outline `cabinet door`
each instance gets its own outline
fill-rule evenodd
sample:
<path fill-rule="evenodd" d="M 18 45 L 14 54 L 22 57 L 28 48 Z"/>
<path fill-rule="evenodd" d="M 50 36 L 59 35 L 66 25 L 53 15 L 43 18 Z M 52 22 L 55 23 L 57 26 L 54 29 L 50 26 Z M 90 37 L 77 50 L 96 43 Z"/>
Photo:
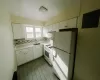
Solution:
<path fill-rule="evenodd" d="M 50 32 L 49 26 L 46 26 L 47 32 L 47 33 Z"/>
<path fill-rule="evenodd" d="M 52 30 L 52 25 L 48 25 L 50 26 L 47 26 L 48 32 L 51 32 Z"/>
<path fill-rule="evenodd" d="M 76 28 L 76 26 L 77 18 L 72 18 L 74 19 L 70 19 L 59 23 L 59 27 L 57 28 L 62 29 L 72 28 Z"/>
<path fill-rule="evenodd" d="M 28 62 L 34 59 L 33 47 L 29 47 L 29 48 L 24 49 L 25 54 L 26 62 Z"/>
<path fill-rule="evenodd" d="M 67 21 L 62 21 L 64 22 L 60 22 L 59 25 L 59 29 L 66 29 L 67 27 Z"/>
<path fill-rule="evenodd" d="M 25 38 L 24 31 L 24 27 L 20 24 L 12 24 L 13 29 L 14 39 L 16 39 Z"/>
<path fill-rule="evenodd" d="M 76 26 L 77 18 L 74 18 L 69 20 L 68 19 L 67 24 L 68 28 L 76 28 Z"/>
<path fill-rule="evenodd" d="M 59 31 L 59 24 L 54 24 L 52 27 L 52 31 L 60 32 Z"/>
<path fill-rule="evenodd" d="M 17 64 L 18 66 L 24 64 L 26 61 L 25 56 L 25 52 L 22 51 L 24 50 L 18 50 L 17 52 L 16 50 L 17 60 Z"/>
<path fill-rule="evenodd" d="M 43 55 L 42 46 L 43 45 L 35 45 L 34 48 L 34 59 L 41 57 Z"/>
<path fill-rule="evenodd" d="M 48 37 L 48 33 L 47 35 L 48 31 L 47 27 L 43 27 L 43 37 Z"/>
<path fill-rule="evenodd" d="M 53 28 L 53 25 L 50 25 L 49 27 L 49 31 L 52 32 Z"/>

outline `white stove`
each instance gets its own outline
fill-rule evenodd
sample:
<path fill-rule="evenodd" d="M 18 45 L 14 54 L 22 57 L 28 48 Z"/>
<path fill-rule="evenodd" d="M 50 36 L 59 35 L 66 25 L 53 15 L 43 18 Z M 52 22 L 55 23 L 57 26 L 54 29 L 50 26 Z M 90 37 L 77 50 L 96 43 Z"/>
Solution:
<path fill-rule="evenodd" d="M 47 62 L 51 65 L 52 65 L 53 57 L 52 48 L 51 50 L 51 45 L 49 43 L 48 45 L 44 45 L 44 56 Z"/>

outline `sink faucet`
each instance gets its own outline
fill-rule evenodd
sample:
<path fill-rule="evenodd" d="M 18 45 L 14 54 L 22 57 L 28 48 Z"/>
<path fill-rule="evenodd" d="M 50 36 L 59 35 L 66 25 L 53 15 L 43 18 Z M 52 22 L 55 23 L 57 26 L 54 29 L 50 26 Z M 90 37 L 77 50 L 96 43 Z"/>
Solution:
<path fill-rule="evenodd" d="M 38 43 L 37 39 L 35 39 L 35 43 Z"/>
<path fill-rule="evenodd" d="M 37 42 L 37 39 L 34 40 Z"/>

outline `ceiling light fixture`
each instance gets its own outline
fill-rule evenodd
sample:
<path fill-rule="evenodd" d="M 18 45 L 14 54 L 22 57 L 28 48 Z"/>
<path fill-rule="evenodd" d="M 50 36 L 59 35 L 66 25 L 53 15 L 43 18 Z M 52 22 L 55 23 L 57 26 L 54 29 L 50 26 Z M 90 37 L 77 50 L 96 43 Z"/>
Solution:
<path fill-rule="evenodd" d="M 48 10 L 46 7 L 42 6 L 39 8 L 40 13 L 41 12 L 47 12 Z"/>

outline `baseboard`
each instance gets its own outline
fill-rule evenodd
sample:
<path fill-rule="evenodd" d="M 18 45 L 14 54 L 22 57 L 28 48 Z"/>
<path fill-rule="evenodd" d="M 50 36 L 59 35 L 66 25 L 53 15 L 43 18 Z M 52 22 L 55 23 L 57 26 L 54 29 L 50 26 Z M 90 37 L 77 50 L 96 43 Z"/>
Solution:
<path fill-rule="evenodd" d="M 12 80 L 18 80 L 17 72 L 16 70 L 13 74 L 13 76 Z"/>

